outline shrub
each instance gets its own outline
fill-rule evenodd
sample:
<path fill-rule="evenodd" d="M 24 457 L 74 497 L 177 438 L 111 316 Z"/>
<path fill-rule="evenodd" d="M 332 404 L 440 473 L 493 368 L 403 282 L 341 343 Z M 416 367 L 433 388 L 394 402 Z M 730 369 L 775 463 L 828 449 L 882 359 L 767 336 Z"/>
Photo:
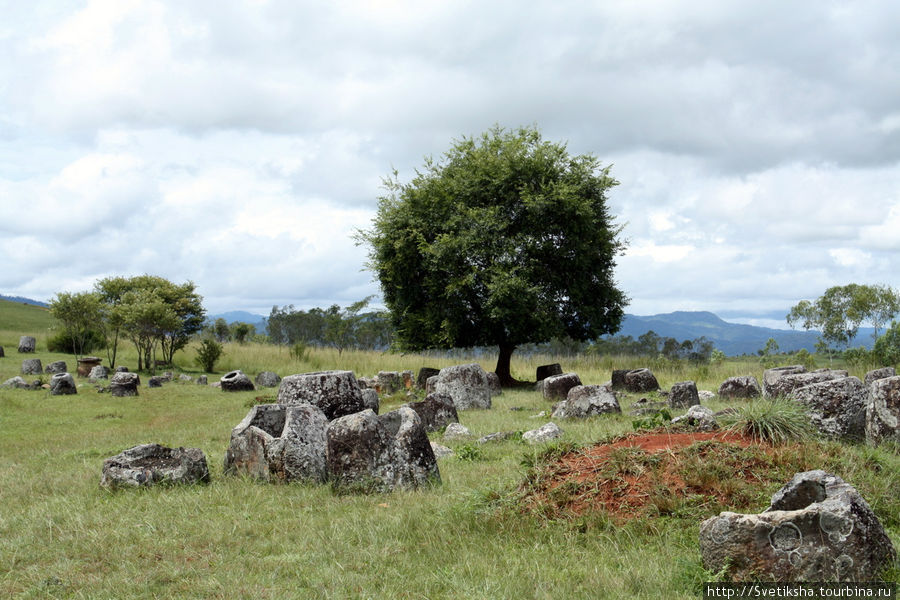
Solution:
<path fill-rule="evenodd" d="M 890 366 L 900 363 L 900 322 L 894 321 L 884 334 L 875 341 L 873 352 L 875 359 L 883 366 Z"/>
<path fill-rule="evenodd" d="M 75 353 L 74 348 L 81 344 L 81 340 L 73 340 L 72 332 L 60 331 L 50 337 L 47 341 L 47 348 L 49 352 L 55 352 L 72 354 Z M 96 350 L 101 350 L 106 347 L 106 341 L 103 335 L 97 331 L 91 330 L 86 334 L 83 346 L 79 349 L 83 353 L 90 353 Z"/>
<path fill-rule="evenodd" d="M 310 351 L 309 347 L 304 341 L 298 341 L 294 343 L 290 350 L 290 356 L 299 362 L 304 362 L 308 359 Z"/>
<path fill-rule="evenodd" d="M 195 362 L 206 372 L 213 372 L 215 364 L 221 356 L 223 352 L 223 346 L 210 337 L 201 341 Z"/>
<path fill-rule="evenodd" d="M 754 401 L 740 408 L 733 423 L 729 425 L 728 429 L 749 436 L 758 441 L 764 441 L 776 444 L 808 437 L 813 429 L 802 405 L 794 401 L 781 398 Z"/>
<path fill-rule="evenodd" d="M 798 351 L 794 354 L 793 361 L 804 366 L 807 370 L 812 370 L 816 368 L 815 358 L 807 349 L 803 348 Z"/>

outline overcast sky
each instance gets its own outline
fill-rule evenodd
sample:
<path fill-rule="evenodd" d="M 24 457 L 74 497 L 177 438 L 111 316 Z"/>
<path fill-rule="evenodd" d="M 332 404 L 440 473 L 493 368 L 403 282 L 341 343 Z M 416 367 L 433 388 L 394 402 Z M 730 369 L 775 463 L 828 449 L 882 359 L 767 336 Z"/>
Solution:
<path fill-rule="evenodd" d="M 852 282 L 897 285 L 900 218 L 900 4 L 895 1 L 746 1 L 358 2 L 113 0 L 24 2 L 0 0 L 0 293 L 47 300 L 59 291 L 84 291 L 103 276 L 149 273 L 196 283 L 210 313 L 243 309 L 267 315 L 273 305 L 318 306 L 349 303 L 379 291 L 351 234 L 371 224 L 382 178 L 396 168 L 406 181 L 426 155 L 440 156 L 460 136 L 478 134 L 491 126 L 537 125 L 547 139 L 567 142 L 570 152 L 596 154 L 620 182 L 609 200 L 630 244 L 615 272 L 631 302 L 627 312 L 644 315 L 679 310 L 709 310 L 734 321 L 784 325 L 783 316 L 798 300 L 815 298 L 828 287 Z"/>

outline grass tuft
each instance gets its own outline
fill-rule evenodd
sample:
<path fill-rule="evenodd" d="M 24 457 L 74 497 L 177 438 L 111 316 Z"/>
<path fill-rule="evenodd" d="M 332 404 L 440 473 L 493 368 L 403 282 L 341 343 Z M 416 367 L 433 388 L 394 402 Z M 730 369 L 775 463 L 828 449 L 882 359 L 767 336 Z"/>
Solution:
<path fill-rule="evenodd" d="M 734 421 L 728 425 L 728 429 L 750 437 L 755 440 L 775 444 L 781 444 L 791 441 L 806 439 L 812 434 L 813 429 L 802 405 L 791 400 L 780 398 L 757 400 L 739 408 Z"/>

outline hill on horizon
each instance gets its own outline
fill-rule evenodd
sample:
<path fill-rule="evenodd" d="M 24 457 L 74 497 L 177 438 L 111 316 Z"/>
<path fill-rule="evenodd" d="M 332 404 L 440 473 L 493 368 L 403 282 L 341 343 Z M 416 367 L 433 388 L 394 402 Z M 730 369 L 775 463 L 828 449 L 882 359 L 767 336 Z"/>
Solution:
<path fill-rule="evenodd" d="M 793 352 L 804 348 L 813 353 L 820 334 L 815 331 L 805 331 L 785 330 L 733 323 L 725 321 L 713 313 L 705 311 L 674 311 L 676 312 L 645 316 L 626 314 L 619 332 L 614 335 L 631 336 L 636 339 L 651 330 L 663 337 L 672 337 L 679 341 L 690 340 L 703 336 L 712 341 L 717 349 L 730 356 L 746 354 L 756 354 L 757 350 L 764 348 L 769 338 L 775 339 L 781 352 Z M 872 328 L 861 328 L 852 345 L 872 348 Z"/>
<path fill-rule="evenodd" d="M 50 306 L 48 303 L 24 297 L 18 296 L 9 296 L 0 294 L 0 300 L 6 300 L 11 302 L 15 302 L 23 304 L 38 306 L 46 308 Z"/>

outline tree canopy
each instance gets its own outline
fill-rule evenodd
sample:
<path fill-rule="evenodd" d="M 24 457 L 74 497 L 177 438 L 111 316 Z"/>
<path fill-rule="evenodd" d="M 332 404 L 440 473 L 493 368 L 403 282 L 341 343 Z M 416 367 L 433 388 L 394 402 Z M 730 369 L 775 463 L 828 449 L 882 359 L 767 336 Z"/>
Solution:
<path fill-rule="evenodd" d="M 78 357 L 82 355 L 96 329 L 102 313 L 100 301 L 96 294 L 88 292 L 71 293 L 67 292 L 60 292 L 49 303 L 50 310 L 54 317 L 61 323 L 67 339 L 72 345 L 71 351 Z"/>
<path fill-rule="evenodd" d="M 822 342 L 847 347 L 857 335 L 860 326 L 866 322 L 871 323 L 875 329 L 874 338 L 878 338 L 878 329 L 884 326 L 900 311 L 900 297 L 892 288 L 882 285 L 863 285 L 851 283 L 847 285 L 828 288 L 823 295 L 813 301 L 803 300 L 793 307 L 786 317 L 787 323 L 792 327 L 799 325 L 807 330 L 814 329 L 821 331 Z"/>
<path fill-rule="evenodd" d="M 182 284 L 176 284 L 164 278 L 147 274 L 133 277 L 111 277 L 100 280 L 95 284 L 95 292 L 101 303 L 102 316 L 101 324 L 107 337 L 110 366 L 115 366 L 117 347 L 120 334 L 128 337 L 138 350 L 138 369 L 153 367 L 152 358 L 159 346 L 164 362 L 171 363 L 174 353 L 185 347 L 191 336 L 202 328 L 205 316 L 205 310 L 202 305 L 202 297 L 196 292 L 194 283 L 189 281 Z"/>
<path fill-rule="evenodd" d="M 359 239 L 370 246 L 370 266 L 377 275 L 396 331 L 397 345 L 406 350 L 493 345 L 500 347 L 496 372 L 504 383 L 512 382 L 509 367 L 510 356 L 518 345 L 565 337 L 583 341 L 617 331 L 628 299 L 613 280 L 614 259 L 625 247 L 607 207 L 607 192 L 617 183 L 593 155 L 570 156 L 565 144 L 544 141 L 538 129 L 530 127 L 510 131 L 496 126 L 476 138 L 459 138 L 439 162 L 429 157 L 410 183 L 401 184 L 396 172 L 384 182 L 388 193 L 381 198 L 372 228 L 359 233 Z"/>

